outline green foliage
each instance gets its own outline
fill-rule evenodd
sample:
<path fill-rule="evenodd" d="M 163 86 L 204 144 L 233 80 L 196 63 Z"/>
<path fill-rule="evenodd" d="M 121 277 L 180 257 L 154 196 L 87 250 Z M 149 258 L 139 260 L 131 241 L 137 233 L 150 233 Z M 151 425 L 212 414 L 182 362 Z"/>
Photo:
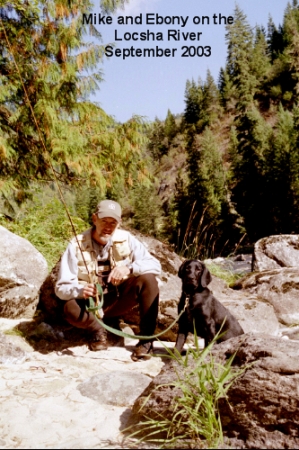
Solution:
<path fill-rule="evenodd" d="M 187 125 L 195 125 L 200 118 L 200 106 L 202 98 L 202 93 L 200 88 L 201 82 L 199 80 L 199 87 L 192 78 L 192 81 L 187 80 L 186 84 L 185 95 L 185 102 L 186 104 L 184 114 L 184 119 Z"/>
<path fill-rule="evenodd" d="M 133 212 L 129 220 L 124 222 L 131 227 L 136 229 L 145 234 L 153 236 L 157 238 L 163 238 L 164 232 L 164 220 L 161 202 L 157 194 L 157 188 L 154 183 L 149 186 L 134 186 L 129 193 L 129 203 Z"/>
<path fill-rule="evenodd" d="M 205 262 L 205 264 L 211 273 L 214 276 L 223 280 L 227 283 L 229 287 L 234 285 L 236 281 L 244 276 L 245 275 L 241 273 L 237 274 L 229 270 L 227 270 L 212 262 L 211 263 Z"/>
<path fill-rule="evenodd" d="M 13 192 L 15 201 L 20 203 L 25 199 L 32 182 L 38 180 L 49 181 L 54 179 L 54 174 L 62 183 L 73 184 L 88 184 L 92 186 L 98 186 L 103 194 L 115 182 L 122 180 L 130 185 L 134 180 L 146 178 L 146 171 L 139 151 L 145 141 L 143 121 L 136 116 L 124 124 L 118 124 L 95 104 L 89 102 L 87 97 L 97 89 L 102 77 L 98 66 L 102 58 L 104 46 L 95 44 L 95 38 L 101 37 L 94 27 L 82 24 L 82 14 L 92 10 L 93 2 L 88 0 L 47 0 L 27 2 L 23 0 L 1 1 L 0 14 L 0 126 L 1 131 L 0 146 L 0 171 L 1 175 L 0 194 L 6 196 Z M 105 0 L 101 5 L 108 10 L 113 10 L 125 2 Z"/>
<path fill-rule="evenodd" d="M 231 79 L 236 87 L 236 93 L 237 107 L 241 109 L 241 110 L 247 107 L 253 100 L 256 84 L 256 79 L 252 70 L 253 54 L 253 34 L 245 14 L 241 10 L 237 5 L 234 12 L 234 23 L 227 26 L 226 40 L 228 49 L 227 64 L 227 70 Z"/>
<path fill-rule="evenodd" d="M 168 108 L 167 116 L 165 120 L 164 129 L 165 136 L 167 137 L 170 142 L 176 135 L 177 133 L 177 127 L 175 119 L 173 115 L 169 109 Z"/>
<path fill-rule="evenodd" d="M 190 83 L 189 79 L 186 84 L 185 95 L 185 103 L 186 103 L 184 115 L 184 121 L 189 134 L 199 133 L 203 131 L 205 127 L 210 125 L 217 119 L 220 112 L 220 98 L 218 89 L 209 70 L 208 70 L 205 83 L 199 78 L 197 85 L 193 79 Z"/>
<path fill-rule="evenodd" d="M 233 92 L 233 84 L 226 69 L 221 68 L 220 70 L 218 82 L 218 86 L 220 97 L 221 104 L 227 109 L 228 109 L 228 104 L 233 95 L 232 90 Z"/>
<path fill-rule="evenodd" d="M 209 70 L 205 80 L 187 80 L 185 94 L 185 109 L 183 117 L 175 117 L 169 109 L 165 120 L 147 124 L 138 116 L 123 124 L 117 123 L 97 105 L 89 102 L 89 95 L 97 89 L 101 78 L 100 65 L 104 46 L 96 41 L 100 34 L 94 27 L 82 25 L 82 14 L 92 10 L 93 1 L 69 0 L 0 0 L 0 189 L 2 217 L 1 222 L 12 228 L 17 225 L 23 230 L 26 210 L 36 233 L 33 238 L 44 248 L 52 265 L 59 251 L 51 250 L 34 221 L 32 209 L 27 202 L 23 217 L 19 215 L 20 207 L 32 194 L 32 186 L 36 180 L 52 185 L 55 172 L 65 194 L 69 185 L 73 189 L 68 201 L 73 215 L 83 220 L 85 227 L 98 201 L 107 197 L 120 201 L 124 207 L 124 222 L 146 233 L 169 239 L 183 256 L 206 258 L 222 252 L 233 252 L 242 236 L 251 242 L 260 237 L 275 233 L 298 233 L 299 177 L 299 119 L 298 106 L 299 84 L 299 9 L 297 1 L 287 5 L 282 24 L 277 27 L 270 17 L 266 36 L 263 26 L 250 27 L 245 14 L 236 5 L 233 24 L 227 26 L 226 38 L 228 47 L 227 62 L 220 72 L 217 88 Z M 109 13 L 124 5 L 125 0 L 100 0 L 101 8 Z M 40 217 L 40 225 L 45 217 Z"/>
<path fill-rule="evenodd" d="M 251 66 L 252 72 L 256 79 L 257 93 L 263 87 L 271 66 L 268 48 L 265 31 L 263 27 L 256 27 Z"/>
<path fill-rule="evenodd" d="M 12 336 L 18 336 L 23 338 L 24 337 L 25 337 L 24 333 L 20 330 L 14 327 L 14 328 L 6 330 L 3 332 L 5 335 Z"/>
<path fill-rule="evenodd" d="M 12 221 L 8 220 L 2 215 L 0 215 L 0 224 L 12 232 L 26 239 L 40 251 L 47 261 L 49 270 L 54 266 L 65 249 L 69 241 L 73 236 L 70 224 L 65 212 L 64 205 L 56 198 L 48 198 L 43 195 L 35 195 L 32 202 L 23 205 L 23 209 L 19 213 L 19 217 Z M 81 232 L 89 227 L 88 223 L 77 217 L 73 213 L 72 217 L 77 233 Z"/>
<path fill-rule="evenodd" d="M 234 185 L 232 198 L 236 205 L 238 212 L 245 218 L 245 226 L 250 238 L 254 240 L 271 234 L 290 233 L 298 233 L 298 229 L 299 177 L 299 164 L 297 114 L 297 108 L 292 112 L 287 111 L 280 105 L 277 115 L 277 122 L 275 127 L 271 128 L 262 117 L 256 108 L 252 108 L 239 118 L 236 133 L 231 135 L 234 139 L 232 157 L 233 181 Z"/>
<path fill-rule="evenodd" d="M 268 24 L 267 41 L 268 47 L 268 51 L 270 55 L 271 60 L 272 64 L 273 62 L 283 50 L 283 36 L 282 27 L 280 26 L 278 30 L 277 27 L 276 27 L 271 16 L 269 18 Z"/>
<path fill-rule="evenodd" d="M 148 140 L 149 138 L 148 147 L 150 153 L 154 160 L 159 160 L 168 153 L 168 141 L 167 137 L 165 133 L 165 128 L 163 123 L 157 118 L 150 127 L 148 131 Z"/>
<path fill-rule="evenodd" d="M 225 398 L 230 387 L 237 378 L 242 375 L 246 368 L 237 369 L 233 367 L 234 354 L 223 364 L 216 361 L 211 353 L 213 346 L 219 335 L 203 350 L 199 349 L 195 332 L 195 349 L 189 349 L 185 357 L 165 347 L 170 358 L 176 361 L 178 368 L 176 372 L 176 381 L 158 386 L 157 390 L 167 387 L 178 390 L 180 394 L 174 397 L 172 404 L 168 405 L 166 411 L 161 413 L 158 419 L 148 419 L 138 424 L 138 429 L 130 437 L 139 437 L 139 442 L 143 441 L 160 444 L 162 448 L 181 448 L 183 443 L 190 443 L 190 448 L 219 448 L 223 443 L 223 437 L 221 419 L 218 408 L 219 400 Z"/>
<path fill-rule="evenodd" d="M 277 29 L 273 23 L 271 18 L 268 25 L 268 48 L 272 63 L 264 88 L 273 100 L 278 104 L 281 102 L 287 108 L 292 109 L 294 103 L 298 101 L 299 87 L 299 54 L 298 50 L 299 42 L 299 8 L 297 3 L 293 1 L 293 4 L 288 4 L 285 12 L 282 26 Z"/>
<path fill-rule="evenodd" d="M 217 141 L 210 128 L 206 128 L 200 137 L 193 141 L 188 149 L 188 169 L 189 181 L 187 189 L 187 194 L 181 203 L 181 209 L 178 216 L 179 227 L 185 232 L 181 235 L 180 246 L 180 252 L 185 256 L 203 258 L 213 256 L 215 244 L 220 235 L 216 230 L 222 219 L 222 209 L 226 201 L 226 179 L 221 155 L 218 149 Z"/>
<path fill-rule="evenodd" d="M 177 251 L 187 257 L 205 258 L 234 251 L 240 239 L 245 239 L 244 244 L 249 245 L 258 238 L 276 233 L 298 233 L 299 175 L 298 157 L 299 151 L 298 120 L 299 66 L 299 10 L 298 1 L 287 5 L 282 24 L 276 27 L 271 17 L 268 23 L 267 37 L 263 26 L 250 27 L 245 14 L 236 5 L 233 24 L 227 26 L 226 38 L 228 47 L 227 62 L 220 72 L 217 89 L 209 71 L 205 81 L 187 80 L 185 92 L 185 110 L 180 130 L 184 141 L 181 150 L 184 155 L 181 166 L 175 166 L 172 183 L 168 182 L 169 190 L 168 199 L 163 193 L 163 208 L 166 215 L 165 222 L 171 224 L 173 232 L 167 232 Z M 178 134 L 170 143 L 161 123 L 154 139 L 149 135 L 150 145 L 155 145 L 156 152 L 152 154 L 160 161 L 157 173 L 161 187 L 165 185 L 165 170 L 171 171 L 171 158 Z"/>
<path fill-rule="evenodd" d="M 269 148 L 269 141 L 271 134 L 271 127 L 264 120 L 256 108 L 253 107 L 239 117 L 236 130 L 237 134 L 237 150 L 234 156 L 233 165 L 234 180 L 233 195 L 232 199 L 237 205 L 237 211 L 244 217 L 246 229 L 252 239 L 256 239 L 264 235 L 269 220 L 268 215 L 266 199 L 267 182 L 265 176 L 267 172 L 267 159 Z"/>
<path fill-rule="evenodd" d="M 279 107 L 277 124 L 272 137 L 268 160 L 268 172 L 266 177 L 269 185 L 269 194 L 267 203 L 271 222 L 268 227 L 273 234 L 299 232 L 298 224 L 299 184 L 299 154 L 298 150 L 299 146 L 298 108 L 294 108 L 293 113 L 285 110 L 281 106 Z"/>

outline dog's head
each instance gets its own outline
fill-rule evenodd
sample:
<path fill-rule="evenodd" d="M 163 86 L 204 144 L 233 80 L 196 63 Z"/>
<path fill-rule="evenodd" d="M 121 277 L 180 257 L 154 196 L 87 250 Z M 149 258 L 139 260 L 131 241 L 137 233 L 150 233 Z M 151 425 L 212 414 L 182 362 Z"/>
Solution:
<path fill-rule="evenodd" d="M 186 260 L 179 268 L 178 276 L 182 279 L 183 283 L 183 291 L 187 294 L 191 294 L 199 288 L 206 288 L 212 280 L 210 272 L 202 262 L 198 260 Z"/>

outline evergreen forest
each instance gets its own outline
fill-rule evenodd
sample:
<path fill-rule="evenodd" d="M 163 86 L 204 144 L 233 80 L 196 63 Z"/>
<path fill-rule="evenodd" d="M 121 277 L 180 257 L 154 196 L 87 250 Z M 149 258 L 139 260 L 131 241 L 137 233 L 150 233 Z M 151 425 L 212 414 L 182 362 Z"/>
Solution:
<path fill-rule="evenodd" d="M 93 2 L 89 0 L 0 0 L 0 224 L 30 240 L 47 258 L 50 265 L 54 264 L 72 233 L 61 199 L 61 193 L 78 232 L 86 228 L 92 211 L 99 200 L 109 197 L 122 203 L 124 225 L 161 239 L 184 257 L 203 258 L 228 255 L 240 251 L 251 251 L 254 241 L 269 235 L 299 233 L 299 6 L 297 0 L 287 4 L 281 23 L 277 28 L 270 16 L 267 26 L 250 27 L 244 12 L 236 5 L 234 12 L 234 23 L 226 27 L 227 58 L 216 81 L 208 70 L 204 78 L 186 80 L 184 111 L 175 116 L 169 109 L 165 120 L 145 121 L 139 117 L 132 117 L 127 123 L 118 123 L 89 98 L 97 90 L 102 79 L 101 66 L 104 50 L 100 34 L 93 25 L 82 25 L 81 14 L 92 10 Z M 101 0 L 103 10 L 111 12 L 123 4 L 124 0 Z"/>

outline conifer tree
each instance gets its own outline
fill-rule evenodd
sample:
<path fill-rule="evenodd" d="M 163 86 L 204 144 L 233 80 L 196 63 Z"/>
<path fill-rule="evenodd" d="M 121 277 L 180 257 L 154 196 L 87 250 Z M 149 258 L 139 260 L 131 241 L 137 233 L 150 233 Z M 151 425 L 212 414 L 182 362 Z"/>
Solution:
<path fill-rule="evenodd" d="M 295 96 L 294 101 L 299 100 L 299 8 L 296 2 L 294 2 L 293 5 L 285 15 L 284 26 L 284 39 L 286 44 L 285 53 L 288 63 L 289 67 L 289 71 L 292 79 L 295 92 Z M 291 87 L 290 85 L 289 91 L 291 91 Z"/>
<path fill-rule="evenodd" d="M 175 119 L 173 115 L 169 109 L 168 110 L 164 125 L 164 132 L 166 137 L 167 137 L 170 143 L 177 133 L 177 127 Z"/>
<path fill-rule="evenodd" d="M 192 145 L 188 147 L 188 176 L 187 195 L 182 195 L 181 202 L 179 206 L 178 222 L 181 232 L 179 246 L 186 255 L 190 251 L 200 257 L 206 257 L 209 253 L 214 251 L 215 245 L 221 236 L 221 232 L 219 226 L 221 222 L 222 209 L 226 199 L 226 179 L 221 155 L 219 151 L 217 141 L 209 127 L 206 127 L 201 136 L 194 137 Z"/>
<path fill-rule="evenodd" d="M 184 118 L 189 133 L 201 133 L 205 128 L 207 126 L 211 125 L 214 120 L 218 117 L 221 111 L 219 91 L 209 70 L 208 69 L 205 83 L 200 78 L 197 85 L 194 81 L 187 81 L 185 95 L 185 104 L 186 102 Z"/>
<path fill-rule="evenodd" d="M 230 78 L 236 87 L 237 103 L 237 107 L 241 110 L 247 109 L 245 108 L 253 102 L 256 84 L 256 80 L 252 72 L 253 33 L 245 15 L 237 5 L 234 12 L 234 20 L 233 24 L 227 26 L 226 40 L 228 48 L 227 65 L 227 70 Z"/>
<path fill-rule="evenodd" d="M 203 122 L 202 130 L 206 126 L 210 125 L 217 119 L 218 119 L 221 112 L 220 103 L 220 98 L 218 89 L 212 76 L 210 71 L 208 69 L 206 79 L 202 87 L 202 91 L 201 114 L 201 119 Z"/>
<path fill-rule="evenodd" d="M 167 138 L 165 134 L 165 127 L 161 121 L 157 117 L 151 125 L 148 131 L 148 148 L 150 151 L 152 157 L 156 160 L 160 160 L 163 155 L 167 154 L 168 150 L 168 145 Z"/>
<path fill-rule="evenodd" d="M 270 56 L 272 64 L 273 62 L 276 58 L 277 58 L 279 54 L 283 52 L 284 45 L 283 44 L 283 35 L 282 28 L 283 27 L 279 26 L 278 30 L 274 23 L 272 17 L 270 16 L 269 18 L 267 30 L 267 37 L 268 53 Z"/>
<path fill-rule="evenodd" d="M 252 69 L 254 75 L 257 80 L 257 84 L 260 88 L 262 86 L 266 78 L 268 72 L 270 68 L 270 60 L 268 52 L 268 46 L 266 37 L 266 33 L 263 27 L 256 27 L 252 59 L 251 65 Z"/>
<path fill-rule="evenodd" d="M 270 210 L 269 214 L 271 219 L 268 232 L 269 234 L 290 233 L 294 232 L 298 233 L 299 229 L 298 221 L 299 217 L 298 207 L 299 201 L 299 119 L 297 106 L 292 112 L 285 110 L 280 104 L 278 114 L 278 118 L 271 142 L 268 158 L 268 172 L 266 175 L 269 186 L 268 206 Z"/>
<path fill-rule="evenodd" d="M 229 75 L 227 68 L 223 68 L 221 67 L 219 75 L 218 83 L 218 87 L 220 99 L 220 104 L 227 110 L 233 110 L 235 105 L 234 104 L 234 100 L 232 99 L 236 98 L 236 94 L 235 90 L 236 90 L 232 80 Z"/>
<path fill-rule="evenodd" d="M 187 80 L 186 84 L 185 95 L 185 103 L 184 120 L 187 125 L 195 125 L 200 118 L 200 106 L 202 98 L 202 91 L 193 79 L 191 81 Z M 201 83 L 199 80 L 199 84 Z"/>
<path fill-rule="evenodd" d="M 273 63 L 269 75 L 266 88 L 272 98 L 277 104 L 281 103 L 291 111 L 294 103 L 298 100 L 299 84 L 299 54 L 298 50 L 299 40 L 299 8 L 297 3 L 293 0 L 293 4 L 288 3 L 284 16 L 283 22 L 278 31 L 270 21 L 268 41 Z"/>
<path fill-rule="evenodd" d="M 233 194 L 232 200 L 236 205 L 237 212 L 245 219 L 245 226 L 250 238 L 254 240 L 266 235 L 269 228 L 269 215 L 267 209 L 268 204 L 267 199 L 267 180 L 266 176 L 268 168 L 268 164 L 267 160 L 269 151 L 270 139 L 272 133 L 271 128 L 264 120 L 256 107 L 253 106 L 243 114 L 239 118 L 234 136 L 234 156 L 232 161 L 232 165 L 234 186 L 232 190 Z"/>

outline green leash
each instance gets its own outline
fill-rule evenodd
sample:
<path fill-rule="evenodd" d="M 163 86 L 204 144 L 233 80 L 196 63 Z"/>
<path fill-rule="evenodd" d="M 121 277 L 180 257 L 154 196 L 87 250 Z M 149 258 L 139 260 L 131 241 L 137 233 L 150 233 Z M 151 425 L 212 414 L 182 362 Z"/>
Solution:
<path fill-rule="evenodd" d="M 150 336 L 136 335 L 132 335 L 124 332 L 120 330 L 115 329 L 105 324 L 102 319 L 101 320 L 97 314 L 103 306 L 104 302 L 104 296 L 103 291 L 101 285 L 96 284 L 97 290 L 101 298 L 98 305 L 95 304 L 93 297 L 89 297 L 89 306 L 86 306 L 86 309 L 88 312 L 95 313 L 95 318 L 100 324 L 104 328 L 108 331 L 118 336 L 123 337 L 141 340 L 149 340 L 157 338 L 161 336 L 170 330 L 178 321 L 185 310 L 185 307 L 178 316 L 170 326 L 169 326 L 163 331 L 155 335 Z"/>

